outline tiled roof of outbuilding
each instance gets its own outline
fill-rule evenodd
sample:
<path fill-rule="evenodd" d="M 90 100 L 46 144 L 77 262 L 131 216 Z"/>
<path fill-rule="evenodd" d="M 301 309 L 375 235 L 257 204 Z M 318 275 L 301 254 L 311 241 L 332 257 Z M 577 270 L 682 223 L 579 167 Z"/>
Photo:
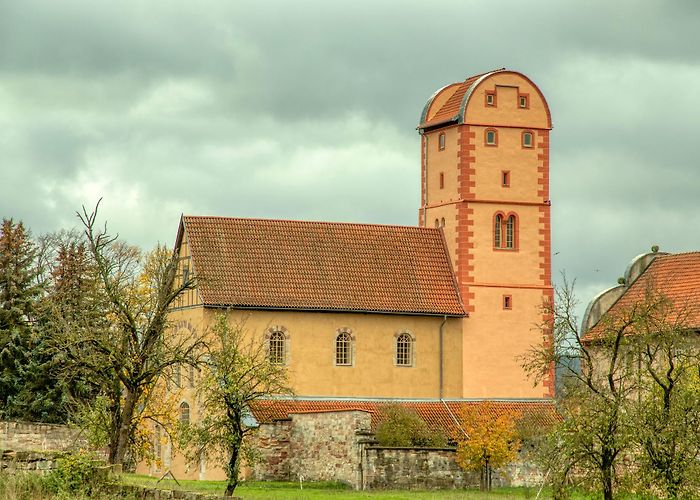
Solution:
<path fill-rule="evenodd" d="M 290 414 L 361 410 L 371 414 L 373 431 L 380 420 L 382 407 L 391 404 L 399 404 L 415 411 L 433 430 L 441 430 L 449 436 L 456 436 L 459 431 L 454 418 L 458 419 L 464 406 L 476 407 L 483 411 L 488 411 L 497 416 L 507 411 L 519 416 L 527 415 L 532 418 L 531 423 L 540 426 L 553 424 L 561 419 L 552 400 L 448 400 L 444 402 L 437 400 L 415 401 L 398 400 L 394 401 L 361 400 L 324 400 L 267 399 L 255 401 L 251 406 L 251 410 L 258 423 L 267 423 L 280 419 L 288 418 Z"/>
<path fill-rule="evenodd" d="M 213 217 L 184 216 L 178 239 L 187 234 L 200 294 L 205 305 L 300 310 L 351 311 L 460 316 L 464 313 L 443 237 L 439 229 L 400 226 Z"/>
<path fill-rule="evenodd" d="M 700 329 L 700 252 L 673 254 L 662 254 L 656 257 L 646 269 L 629 287 L 605 314 L 612 317 L 625 311 L 635 304 L 643 302 L 648 291 L 659 294 L 670 300 L 673 307 L 672 316 L 667 319 L 673 322 L 682 322 L 683 326 L 695 329 Z M 600 321 L 585 334 L 587 338 L 592 339 L 601 336 L 604 321 Z"/>

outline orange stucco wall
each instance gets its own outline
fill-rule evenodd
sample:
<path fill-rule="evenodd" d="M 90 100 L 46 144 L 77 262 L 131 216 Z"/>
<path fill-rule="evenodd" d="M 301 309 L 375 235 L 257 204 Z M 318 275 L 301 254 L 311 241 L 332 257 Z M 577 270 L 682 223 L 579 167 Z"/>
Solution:
<path fill-rule="evenodd" d="M 549 119 L 546 104 L 537 88 L 524 76 L 511 72 L 498 72 L 484 79 L 473 91 L 466 107 L 463 123 L 431 130 L 424 134 L 427 145 L 423 160 L 425 184 L 422 211 L 425 215 L 425 226 L 433 227 L 435 219 L 445 219 L 444 232 L 452 261 L 469 316 L 463 320 L 463 376 L 462 397 L 542 397 L 550 394 L 551 381 L 534 387 L 521 368 L 522 358 L 534 344 L 542 342 L 542 334 L 535 326 L 542 323 L 541 301 L 551 295 L 549 192 Z M 517 215 L 516 245 L 514 249 L 494 249 L 494 217 L 497 212 Z M 485 139 L 486 129 L 497 130 L 497 146 L 487 145 Z M 522 136 L 524 131 L 532 132 L 533 143 L 531 148 L 523 147 Z M 496 93 L 495 106 L 487 106 L 485 96 L 487 91 Z M 431 107 L 431 113 L 436 112 L 445 97 L 438 94 Z M 512 296 L 512 310 L 503 310 L 503 295 Z M 438 151 L 438 136 L 446 133 L 446 148 Z M 502 171 L 510 171 L 510 185 L 506 188 L 502 182 Z M 519 106 L 519 95 L 527 95 L 528 106 L 525 110 Z M 443 172 L 444 188 L 439 188 L 439 174 Z M 452 95 L 449 87 L 444 95 Z"/>

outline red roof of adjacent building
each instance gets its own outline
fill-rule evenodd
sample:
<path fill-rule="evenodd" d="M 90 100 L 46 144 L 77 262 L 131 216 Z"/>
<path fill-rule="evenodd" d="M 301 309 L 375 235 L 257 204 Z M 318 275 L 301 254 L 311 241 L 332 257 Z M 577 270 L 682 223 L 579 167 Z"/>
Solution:
<path fill-rule="evenodd" d="M 434 401 L 412 401 L 398 400 L 394 401 L 360 400 L 319 400 L 270 399 L 254 401 L 251 405 L 251 410 L 258 423 L 269 423 L 275 420 L 288 418 L 292 414 L 359 410 L 371 413 L 373 431 L 381 419 L 381 408 L 391 404 L 399 404 L 416 412 L 432 430 L 442 430 L 448 436 L 456 437 L 459 429 L 454 419 L 459 419 L 464 407 L 475 407 L 482 411 L 489 411 L 495 416 L 511 411 L 516 417 L 527 416 L 532 418 L 530 424 L 538 426 L 546 426 L 557 422 L 561 419 L 552 400 L 458 400 Z"/>
<path fill-rule="evenodd" d="M 634 305 L 644 302 L 649 293 L 657 294 L 669 300 L 670 309 L 667 313 L 667 320 L 689 329 L 700 329 L 700 252 L 674 254 L 659 254 L 610 308 L 604 315 L 613 318 L 631 310 Z M 586 337 L 595 338 L 601 336 L 605 321 L 600 321 L 587 332 Z"/>
<path fill-rule="evenodd" d="M 352 311 L 432 315 L 464 316 L 464 312 L 441 229 L 382 225 L 210 217 L 184 216 L 178 236 L 178 246 L 186 232 L 202 302 L 206 305 L 299 310 Z"/>

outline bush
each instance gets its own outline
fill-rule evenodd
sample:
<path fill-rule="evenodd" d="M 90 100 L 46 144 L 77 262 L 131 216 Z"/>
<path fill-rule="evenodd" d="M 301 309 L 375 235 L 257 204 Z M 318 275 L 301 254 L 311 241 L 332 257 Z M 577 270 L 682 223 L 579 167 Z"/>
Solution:
<path fill-rule="evenodd" d="M 376 431 L 376 438 L 381 446 L 410 447 L 443 447 L 447 445 L 447 439 L 442 433 L 430 430 L 425 422 L 415 411 L 398 404 L 384 406 L 380 411 L 379 422 Z"/>
<path fill-rule="evenodd" d="M 107 489 L 109 485 L 108 474 L 103 462 L 97 459 L 96 455 L 89 453 L 81 453 L 77 454 L 70 454 L 57 460 L 57 468 L 50 472 L 45 479 L 45 488 L 52 493 L 84 494 L 89 496 Z"/>

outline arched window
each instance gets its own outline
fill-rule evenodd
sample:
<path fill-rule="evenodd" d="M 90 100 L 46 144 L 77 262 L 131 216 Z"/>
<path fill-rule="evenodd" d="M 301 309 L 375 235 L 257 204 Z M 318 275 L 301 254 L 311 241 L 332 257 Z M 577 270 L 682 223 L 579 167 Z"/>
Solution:
<path fill-rule="evenodd" d="M 413 339 L 409 333 L 403 332 L 396 337 L 396 366 L 412 366 L 413 362 Z"/>
<path fill-rule="evenodd" d="M 441 227 L 445 227 L 445 218 L 443 218 L 445 217 L 441 218 L 440 225 Z"/>
<path fill-rule="evenodd" d="M 496 146 L 498 142 L 498 134 L 496 129 L 486 129 L 485 134 L 485 144 L 488 146 Z"/>
<path fill-rule="evenodd" d="M 435 228 L 439 228 L 440 226 L 440 224 L 439 219 L 436 218 L 434 223 L 435 227 Z"/>
<path fill-rule="evenodd" d="M 335 365 L 346 366 L 352 365 L 352 338 L 349 332 L 343 332 L 338 334 L 335 341 Z"/>
<path fill-rule="evenodd" d="M 174 370 L 174 383 L 177 388 L 181 388 L 182 387 L 181 374 L 181 368 L 180 364 L 176 364 L 173 368 Z"/>
<path fill-rule="evenodd" d="M 281 331 L 272 331 L 269 336 L 269 361 L 273 364 L 285 364 L 285 334 Z"/>
<path fill-rule="evenodd" d="M 495 218 L 494 233 L 494 248 L 501 248 L 501 244 L 502 240 L 501 238 L 502 234 L 502 227 L 503 217 L 501 214 L 497 214 Z"/>
<path fill-rule="evenodd" d="M 188 403 L 184 402 L 182 402 L 180 406 L 180 422 L 184 424 L 189 424 L 190 422 L 190 407 Z"/>
<path fill-rule="evenodd" d="M 514 243 L 515 221 L 515 215 L 510 215 L 507 220 L 506 225 L 506 231 L 505 248 L 512 249 L 514 248 Z"/>
<path fill-rule="evenodd" d="M 191 388 L 195 388 L 195 367 L 191 365 L 189 367 L 189 377 L 188 375 L 189 383 L 189 387 Z"/>
<path fill-rule="evenodd" d="M 514 214 L 508 214 L 507 216 L 501 213 L 497 213 L 494 217 L 494 248 L 499 249 L 510 249 L 512 250 L 517 248 L 517 216 Z"/>
<path fill-rule="evenodd" d="M 522 134 L 522 147 L 525 148 L 532 148 L 534 143 L 533 138 L 533 133 L 530 131 L 524 131 Z"/>

